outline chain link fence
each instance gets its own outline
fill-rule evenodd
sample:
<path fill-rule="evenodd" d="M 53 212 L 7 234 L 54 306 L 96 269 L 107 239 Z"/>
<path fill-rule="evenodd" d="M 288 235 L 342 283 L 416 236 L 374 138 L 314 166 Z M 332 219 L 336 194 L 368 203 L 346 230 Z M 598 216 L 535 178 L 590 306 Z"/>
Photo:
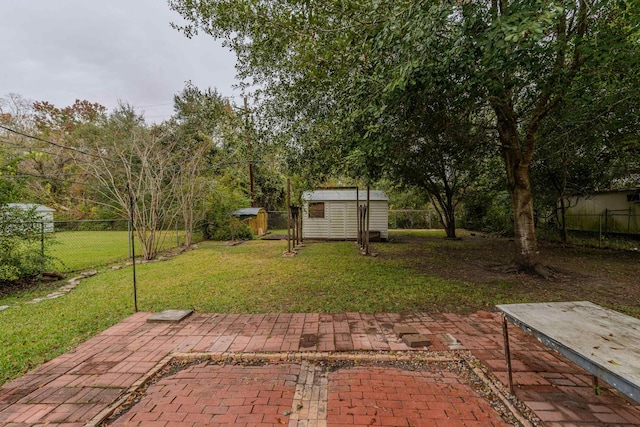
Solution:
<path fill-rule="evenodd" d="M 288 215 L 287 211 L 267 211 L 267 222 L 269 231 L 274 230 L 287 230 L 287 215 Z"/>
<path fill-rule="evenodd" d="M 566 213 L 566 226 L 568 230 L 597 233 L 605 236 L 610 234 L 623 235 L 640 235 L 640 215 L 634 213 L 629 209 L 622 210 L 606 210 L 599 214 L 578 214 Z"/>
<path fill-rule="evenodd" d="M 43 234 L 43 247 L 48 255 L 53 258 L 54 270 L 61 272 L 69 272 L 90 269 L 120 262 L 128 262 L 131 256 L 130 222 L 126 220 L 85 220 L 81 221 L 55 221 L 51 230 Z M 163 230 L 158 232 L 158 244 L 161 252 L 183 246 L 185 241 L 184 230 L 176 227 L 171 229 Z M 202 233 L 198 232 L 194 236 L 194 241 L 202 241 Z M 136 240 L 136 255 L 140 254 L 140 242 Z"/>
<path fill-rule="evenodd" d="M 439 218 L 436 212 L 429 210 L 389 210 L 389 219 L 388 221 L 389 229 L 425 229 L 442 228 Z"/>

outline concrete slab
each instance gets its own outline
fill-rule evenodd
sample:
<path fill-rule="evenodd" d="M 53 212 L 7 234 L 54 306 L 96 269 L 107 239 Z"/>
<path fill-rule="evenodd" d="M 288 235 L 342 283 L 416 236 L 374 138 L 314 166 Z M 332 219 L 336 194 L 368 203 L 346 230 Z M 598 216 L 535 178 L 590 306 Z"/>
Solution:
<path fill-rule="evenodd" d="M 166 310 L 162 312 L 154 314 L 147 319 L 147 323 L 175 323 L 179 322 L 192 314 L 194 310 Z"/>
<path fill-rule="evenodd" d="M 431 345 L 431 341 L 426 337 L 422 335 L 418 334 L 406 334 L 408 335 L 403 335 L 402 339 L 405 344 L 409 347 L 414 348 L 425 347 Z"/>
<path fill-rule="evenodd" d="M 450 333 L 446 333 L 444 334 L 440 334 L 440 336 L 447 347 L 452 350 L 459 349 L 463 348 L 462 344 L 451 334 Z"/>
<path fill-rule="evenodd" d="M 394 325 L 393 330 L 396 335 L 400 338 L 401 338 L 405 335 L 418 334 L 418 331 L 413 327 L 406 325 Z"/>

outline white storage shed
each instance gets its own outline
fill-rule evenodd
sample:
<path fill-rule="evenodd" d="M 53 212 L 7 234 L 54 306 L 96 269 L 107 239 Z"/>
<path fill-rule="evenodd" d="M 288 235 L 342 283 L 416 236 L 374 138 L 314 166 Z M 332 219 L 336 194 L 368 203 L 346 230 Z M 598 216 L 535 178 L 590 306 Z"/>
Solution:
<path fill-rule="evenodd" d="M 36 215 L 40 220 L 44 226 L 43 230 L 46 232 L 54 232 L 54 214 L 55 210 L 49 207 L 43 205 L 27 203 L 8 203 L 7 206 L 14 209 L 19 209 L 25 211 L 35 209 Z"/>
<path fill-rule="evenodd" d="M 366 205 L 367 201 L 367 191 L 363 190 L 347 189 L 306 191 L 303 194 L 302 235 L 304 239 L 351 240 L 357 240 L 357 204 Z M 370 190 L 370 213 L 369 217 L 370 231 L 375 234 L 377 232 L 382 240 L 388 239 L 388 199 L 384 192 L 379 190 Z"/>

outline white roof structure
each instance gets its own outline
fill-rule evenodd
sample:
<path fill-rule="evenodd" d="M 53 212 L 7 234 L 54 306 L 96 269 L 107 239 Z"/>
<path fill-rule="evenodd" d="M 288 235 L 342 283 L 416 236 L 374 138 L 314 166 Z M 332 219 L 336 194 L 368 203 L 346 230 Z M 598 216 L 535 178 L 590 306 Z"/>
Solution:
<path fill-rule="evenodd" d="M 25 203 L 8 203 L 7 206 L 11 208 L 17 208 L 23 210 L 27 210 L 32 209 L 35 207 L 36 212 L 55 212 L 55 209 L 42 205 L 37 204 Z"/>
<path fill-rule="evenodd" d="M 307 191 L 302 194 L 302 199 L 305 201 L 356 201 L 356 190 L 352 189 L 338 190 L 328 189 L 324 190 Z M 386 194 L 380 190 L 370 190 L 370 201 L 388 201 Z M 358 199 L 362 201 L 367 201 L 367 190 L 359 190 L 358 195 Z"/>

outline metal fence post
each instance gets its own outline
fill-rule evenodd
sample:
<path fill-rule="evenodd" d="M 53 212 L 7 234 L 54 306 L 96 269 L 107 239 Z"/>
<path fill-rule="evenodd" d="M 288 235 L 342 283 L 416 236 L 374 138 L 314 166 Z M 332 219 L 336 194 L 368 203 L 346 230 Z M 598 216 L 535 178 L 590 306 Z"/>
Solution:
<path fill-rule="evenodd" d="M 598 216 L 599 220 L 599 247 L 601 247 L 602 243 L 602 216 L 601 214 Z"/>
<path fill-rule="evenodd" d="M 44 229 L 45 225 L 44 222 L 40 222 L 41 228 L 41 253 L 44 258 L 45 253 L 44 236 Z"/>

